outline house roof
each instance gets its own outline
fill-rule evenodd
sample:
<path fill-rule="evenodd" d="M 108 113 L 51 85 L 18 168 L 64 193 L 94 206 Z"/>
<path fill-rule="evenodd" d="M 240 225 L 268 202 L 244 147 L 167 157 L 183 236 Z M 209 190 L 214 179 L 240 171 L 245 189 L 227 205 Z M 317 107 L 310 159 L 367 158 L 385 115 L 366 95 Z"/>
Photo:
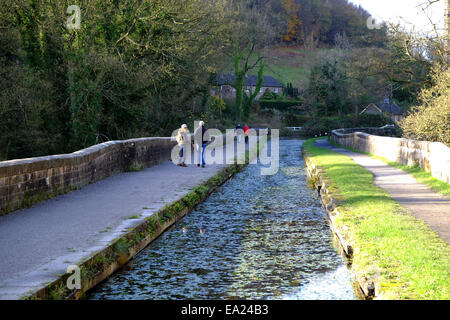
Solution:
<path fill-rule="evenodd" d="M 366 113 L 368 109 L 373 108 L 371 109 L 376 109 L 376 111 L 381 113 L 383 112 L 376 104 L 372 103 L 370 103 L 367 107 L 362 110 L 361 113 L 362 114 Z"/>
<path fill-rule="evenodd" d="M 233 74 L 218 74 L 216 77 L 216 81 L 217 85 L 230 85 L 234 83 L 235 81 L 235 75 Z M 263 81 L 262 86 L 265 87 L 277 87 L 282 88 L 283 86 L 281 83 L 271 76 L 263 76 Z M 256 86 L 258 78 L 256 75 L 249 75 L 251 76 L 246 76 L 244 80 L 244 85 L 247 86 Z"/>
<path fill-rule="evenodd" d="M 391 103 L 387 101 L 386 101 L 378 107 L 384 112 L 391 113 L 389 114 L 396 115 L 402 115 L 403 113 L 400 108 L 400 107 L 395 104 L 396 103 Z"/>
<path fill-rule="evenodd" d="M 366 110 L 372 107 L 376 108 L 380 113 L 386 112 L 387 113 L 394 115 L 403 115 L 403 113 L 401 110 L 399 106 L 394 103 L 390 103 L 389 101 L 385 100 L 384 103 L 378 106 L 373 103 L 369 104 L 361 113 L 361 114 L 366 112 Z"/>

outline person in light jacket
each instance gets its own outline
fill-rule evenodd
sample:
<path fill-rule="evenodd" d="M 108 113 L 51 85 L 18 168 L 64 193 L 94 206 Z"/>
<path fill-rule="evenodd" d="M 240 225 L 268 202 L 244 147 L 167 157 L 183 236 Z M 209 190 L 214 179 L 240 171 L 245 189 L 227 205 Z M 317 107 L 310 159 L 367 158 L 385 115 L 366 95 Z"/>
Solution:
<path fill-rule="evenodd" d="M 180 149 L 180 163 L 177 165 L 184 167 L 188 167 L 185 163 L 186 159 L 186 148 L 188 147 L 189 143 L 189 132 L 188 128 L 186 124 L 183 124 L 179 130 L 177 136 L 176 135 L 176 140 Z"/>

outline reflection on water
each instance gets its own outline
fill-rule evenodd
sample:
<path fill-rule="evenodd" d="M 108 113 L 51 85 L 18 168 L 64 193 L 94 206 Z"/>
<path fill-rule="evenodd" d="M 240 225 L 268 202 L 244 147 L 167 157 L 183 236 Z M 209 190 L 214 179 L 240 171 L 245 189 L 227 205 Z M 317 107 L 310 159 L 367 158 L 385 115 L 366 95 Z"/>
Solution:
<path fill-rule="evenodd" d="M 287 300 L 341 300 L 354 299 L 354 292 L 350 282 L 349 284 L 349 272 L 346 266 L 342 265 L 335 270 L 312 277 L 308 283 L 301 287 L 297 291 L 281 296 L 280 299 Z"/>
<path fill-rule="evenodd" d="M 280 170 L 275 176 L 261 176 L 259 167 L 252 164 L 221 187 L 193 212 L 180 221 L 136 257 L 127 267 L 110 278 L 89 294 L 89 299 L 355 299 L 350 274 L 344 264 L 343 258 L 338 254 L 332 244 L 332 235 L 319 202 L 313 191 L 307 188 L 306 175 L 301 155 L 301 140 L 281 140 L 280 145 Z"/>

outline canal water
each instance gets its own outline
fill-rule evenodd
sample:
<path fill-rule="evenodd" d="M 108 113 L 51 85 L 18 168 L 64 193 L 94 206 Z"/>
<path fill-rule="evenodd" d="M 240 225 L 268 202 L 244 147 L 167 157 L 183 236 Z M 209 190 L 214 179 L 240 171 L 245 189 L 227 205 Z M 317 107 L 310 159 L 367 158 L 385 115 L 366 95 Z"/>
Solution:
<path fill-rule="evenodd" d="M 342 257 L 333 245 L 333 237 L 316 193 L 307 187 L 306 174 L 301 153 L 302 142 L 298 140 L 280 140 L 280 170 L 275 176 L 261 176 L 259 165 L 250 165 L 222 186 L 192 212 L 151 244 L 123 269 L 98 286 L 88 295 L 89 299 L 287 299 L 356 299 L 352 285 L 351 276 Z"/>

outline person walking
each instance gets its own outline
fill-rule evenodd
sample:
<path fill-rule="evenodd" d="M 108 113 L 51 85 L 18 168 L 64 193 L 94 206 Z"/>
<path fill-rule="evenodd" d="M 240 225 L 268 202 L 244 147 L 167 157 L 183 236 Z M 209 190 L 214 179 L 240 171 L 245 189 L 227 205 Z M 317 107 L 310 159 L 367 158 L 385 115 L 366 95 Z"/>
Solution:
<path fill-rule="evenodd" d="M 240 143 L 242 139 L 242 136 L 243 130 L 240 124 L 238 124 L 235 130 L 235 132 L 238 138 L 238 143 Z"/>
<path fill-rule="evenodd" d="M 246 125 L 245 124 L 244 130 L 245 138 L 245 142 L 248 143 L 249 139 L 250 130 L 248 126 Z"/>
<path fill-rule="evenodd" d="M 183 124 L 179 130 L 177 135 L 176 138 L 178 145 L 180 148 L 180 162 L 178 165 L 182 167 L 188 167 L 185 163 L 186 159 L 186 151 L 189 144 L 189 137 L 188 139 L 189 132 L 188 128 L 186 124 Z"/>
<path fill-rule="evenodd" d="M 194 135 L 194 140 L 197 153 L 197 166 L 200 167 L 200 162 L 203 169 L 204 168 L 205 168 L 206 163 L 205 162 L 205 149 L 210 139 L 210 138 L 205 127 L 205 125 L 204 121 L 200 121 L 199 123 L 199 127 L 195 130 Z"/>

